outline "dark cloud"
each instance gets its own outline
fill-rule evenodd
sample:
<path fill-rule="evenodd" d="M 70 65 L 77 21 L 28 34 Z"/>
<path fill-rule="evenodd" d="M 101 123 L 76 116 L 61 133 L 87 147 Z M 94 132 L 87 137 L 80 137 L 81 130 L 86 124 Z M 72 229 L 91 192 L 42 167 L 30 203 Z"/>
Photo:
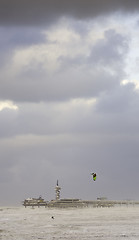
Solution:
<path fill-rule="evenodd" d="M 86 199 L 95 199 L 100 196 L 105 196 L 111 199 L 139 199 L 138 188 L 138 180 L 139 156 L 138 152 L 139 132 L 138 124 L 139 120 L 139 110 L 138 106 L 139 96 L 134 84 L 121 85 L 122 80 L 129 79 L 125 71 L 130 61 L 128 51 L 132 52 L 129 35 L 131 29 L 124 28 L 121 21 L 129 22 L 129 16 L 125 19 L 125 12 L 132 13 L 139 10 L 139 1 L 88 0 L 84 1 L 46 0 L 27 1 L 1 0 L 0 5 L 0 49 L 1 53 L 0 62 L 0 97 L 1 101 L 12 100 L 5 104 L 0 101 L 0 178 L 1 204 L 20 204 L 25 197 L 36 197 L 40 194 L 48 200 L 55 198 L 54 189 L 57 178 L 62 189 L 61 196 Z M 95 170 L 98 175 L 96 183 L 92 184 L 90 172 Z M 114 15 L 114 21 L 111 13 L 125 11 L 120 20 L 118 15 Z M 99 16 L 96 20 L 87 20 Z M 54 25 L 47 28 L 50 23 L 55 23 Z M 138 22 L 133 25 L 137 28 Z M 103 15 L 107 16 L 104 21 Z M 59 22 L 55 20 L 62 18 Z M 134 30 L 132 34 L 138 31 Z"/>
<path fill-rule="evenodd" d="M 7 0 L 2 0 L 0 3 L 0 25 L 26 25 L 47 24 L 61 16 L 67 16 L 65 15 L 73 16 L 77 18 L 89 18 L 94 17 L 100 15 L 112 13 L 113 11 L 117 11 L 121 10 L 133 13 L 133 11 L 138 11 L 139 7 L 139 3 L 138 0 L 131 0 L 133 1 L 127 0 L 128 1 L 122 0 L 88 0 L 84 1 L 76 0 L 72 1 L 58 0 L 60 1 L 54 0 L 26 0 L 22 1 L 14 0 L 9 1 Z"/>

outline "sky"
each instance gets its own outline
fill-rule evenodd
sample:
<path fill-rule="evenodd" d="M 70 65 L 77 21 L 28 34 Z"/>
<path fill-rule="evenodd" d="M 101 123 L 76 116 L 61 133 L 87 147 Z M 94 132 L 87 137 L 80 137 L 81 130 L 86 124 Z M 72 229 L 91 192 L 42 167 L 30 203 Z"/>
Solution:
<path fill-rule="evenodd" d="M 139 47 L 138 43 L 139 35 L 139 0 L 133 0 L 69 0 L 26 0 L 22 1 L 16 0 L 1 0 L 0 5 L 0 141 L 0 205 L 20 205 L 23 200 L 28 197 L 39 197 L 40 195 L 47 200 L 54 199 L 57 179 L 61 188 L 61 198 L 76 198 L 94 200 L 98 197 L 105 197 L 109 199 L 126 200 L 124 199 L 139 200 L 139 193 L 138 188 L 139 176 L 138 172 L 139 166 L 139 75 L 138 67 L 139 63 Z M 93 183 L 90 172 L 97 172 L 97 180 Z"/>

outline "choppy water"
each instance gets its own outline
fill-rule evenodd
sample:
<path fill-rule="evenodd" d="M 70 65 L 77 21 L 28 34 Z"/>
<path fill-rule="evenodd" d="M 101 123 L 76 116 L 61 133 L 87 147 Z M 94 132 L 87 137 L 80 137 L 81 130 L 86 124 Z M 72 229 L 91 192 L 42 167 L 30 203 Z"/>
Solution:
<path fill-rule="evenodd" d="M 106 240 L 139 240 L 139 207 L 135 206 L 126 206 L 124 207 L 102 208 L 73 209 L 48 209 L 43 207 L 34 209 L 30 208 L 0 208 L 0 239 L 5 240 L 36 240 L 41 239 L 50 240 L 54 239 L 57 240 L 61 239 L 62 240 L 66 239 L 73 240 L 85 240 L 89 239 Z M 54 219 L 51 218 L 54 216 Z"/>

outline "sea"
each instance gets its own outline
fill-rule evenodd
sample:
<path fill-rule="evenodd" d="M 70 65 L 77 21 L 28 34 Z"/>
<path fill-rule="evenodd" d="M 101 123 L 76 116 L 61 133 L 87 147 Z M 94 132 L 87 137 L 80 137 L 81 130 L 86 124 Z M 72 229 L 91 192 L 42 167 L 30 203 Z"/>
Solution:
<path fill-rule="evenodd" d="M 129 206 L 127 205 L 125 206 L 106 207 L 92 208 L 86 208 L 78 209 L 80 208 L 68 209 L 51 209 L 43 207 L 38 208 L 38 207 L 33 208 L 29 207 L 26 208 L 22 207 L 0 207 L 0 239 L 5 240 L 39 240 L 37 239 L 52 240 L 94 240 L 139 240 L 139 205 L 133 205 Z"/>

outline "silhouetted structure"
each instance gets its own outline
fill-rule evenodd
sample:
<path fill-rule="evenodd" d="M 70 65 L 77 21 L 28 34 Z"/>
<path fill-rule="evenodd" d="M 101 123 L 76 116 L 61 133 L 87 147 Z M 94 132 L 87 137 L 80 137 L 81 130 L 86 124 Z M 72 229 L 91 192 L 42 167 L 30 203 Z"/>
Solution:
<path fill-rule="evenodd" d="M 57 179 L 57 184 L 55 188 L 56 198 L 56 200 L 60 200 L 60 191 L 61 189 L 58 184 L 58 180 Z"/>

